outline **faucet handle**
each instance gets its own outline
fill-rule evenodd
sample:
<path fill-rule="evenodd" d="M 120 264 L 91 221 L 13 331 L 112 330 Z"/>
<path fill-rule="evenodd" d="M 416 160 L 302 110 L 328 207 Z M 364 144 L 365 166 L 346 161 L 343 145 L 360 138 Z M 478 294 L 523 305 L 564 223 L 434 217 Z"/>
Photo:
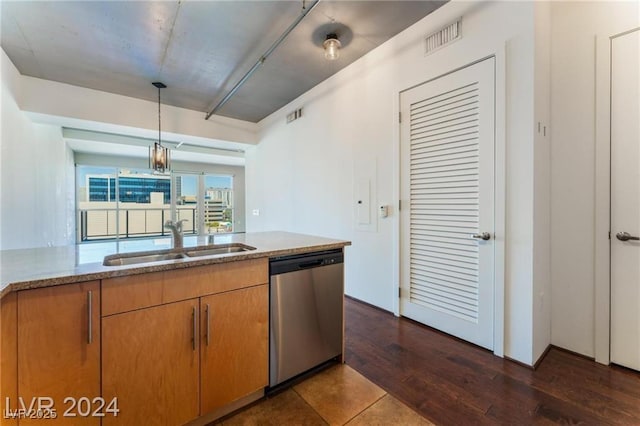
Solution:
<path fill-rule="evenodd" d="M 183 219 L 178 221 L 175 224 L 176 228 L 178 232 L 182 232 L 183 223 L 186 222 L 190 221 L 186 219 Z"/>
<path fill-rule="evenodd" d="M 169 219 L 165 222 L 164 227 L 172 227 L 174 226 L 181 227 L 183 222 L 187 222 L 190 220 L 186 219 L 183 219 L 175 222 Z"/>

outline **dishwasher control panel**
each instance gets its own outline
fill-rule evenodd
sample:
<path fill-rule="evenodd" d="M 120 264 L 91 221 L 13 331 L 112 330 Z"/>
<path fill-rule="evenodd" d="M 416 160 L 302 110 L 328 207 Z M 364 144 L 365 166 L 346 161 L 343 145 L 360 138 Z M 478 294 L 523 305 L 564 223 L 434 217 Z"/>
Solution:
<path fill-rule="evenodd" d="M 273 275 L 301 270 L 317 267 L 330 265 L 339 264 L 344 262 L 344 257 L 342 249 L 335 250 L 308 253 L 272 258 L 269 263 L 270 275 Z"/>

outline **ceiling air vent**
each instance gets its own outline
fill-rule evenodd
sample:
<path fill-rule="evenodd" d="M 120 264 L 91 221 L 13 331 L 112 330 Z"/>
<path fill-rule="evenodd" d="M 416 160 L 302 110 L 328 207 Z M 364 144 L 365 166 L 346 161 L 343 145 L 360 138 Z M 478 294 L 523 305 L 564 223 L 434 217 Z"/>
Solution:
<path fill-rule="evenodd" d="M 298 118 L 302 117 L 302 108 L 299 108 L 292 112 L 288 114 L 287 113 L 286 120 L 287 124 L 298 119 Z"/>
<path fill-rule="evenodd" d="M 461 38 L 461 19 L 458 19 L 457 21 L 426 37 L 425 42 L 425 54 L 427 55 Z"/>

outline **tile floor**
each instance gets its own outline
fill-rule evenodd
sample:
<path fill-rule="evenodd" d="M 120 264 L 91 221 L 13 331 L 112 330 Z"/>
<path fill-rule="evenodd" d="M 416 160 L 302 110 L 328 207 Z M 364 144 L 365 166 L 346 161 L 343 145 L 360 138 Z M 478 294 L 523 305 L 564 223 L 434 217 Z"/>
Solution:
<path fill-rule="evenodd" d="M 432 424 L 347 365 L 343 364 L 334 366 L 284 391 L 266 399 L 218 423 L 224 425 L 347 425 L 351 426 L 362 425 L 372 426 L 377 425 L 400 425 L 415 426 Z"/>

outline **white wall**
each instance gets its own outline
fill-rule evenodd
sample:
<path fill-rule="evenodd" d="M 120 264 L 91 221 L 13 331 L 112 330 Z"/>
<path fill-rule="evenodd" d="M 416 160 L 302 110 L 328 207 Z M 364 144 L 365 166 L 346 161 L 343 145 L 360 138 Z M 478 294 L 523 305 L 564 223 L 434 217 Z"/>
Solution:
<path fill-rule="evenodd" d="M 551 51 L 552 87 L 552 196 L 551 250 L 552 306 L 552 343 L 591 357 L 595 355 L 594 330 L 595 322 L 594 234 L 596 141 L 595 134 L 596 35 L 607 37 L 640 26 L 640 6 L 638 2 L 552 2 L 552 47 Z"/>
<path fill-rule="evenodd" d="M 551 220 L 551 142 L 550 121 L 551 117 L 550 98 L 550 60 L 551 2 L 535 2 L 535 66 L 534 139 L 534 208 L 533 245 L 534 249 L 533 264 L 533 359 L 534 363 L 544 353 L 551 340 L 551 313 L 552 297 L 550 266 L 551 260 L 550 224 Z"/>
<path fill-rule="evenodd" d="M 2 212 L 0 224 L 0 249 L 9 249 L 58 245 L 64 245 L 73 241 L 75 227 L 73 209 L 73 154 L 63 141 L 60 127 L 45 125 L 33 124 L 19 108 L 16 101 L 21 92 L 20 75 L 3 51 L 0 54 L 2 88 L 1 140 L 0 203 Z"/>
<path fill-rule="evenodd" d="M 247 226 L 249 231 L 280 229 L 347 239 L 354 244 L 347 251 L 346 288 L 347 294 L 392 311 L 397 298 L 397 225 L 398 176 L 397 151 L 398 135 L 397 104 L 400 91 L 491 54 L 506 51 L 506 99 L 497 99 L 507 111 L 507 174 L 505 304 L 505 355 L 528 364 L 534 361 L 533 335 L 534 179 L 533 141 L 534 137 L 534 23 L 533 3 L 511 2 L 481 3 L 451 2 L 262 121 L 260 144 L 247 151 Z M 377 219 L 376 232 L 356 231 L 354 220 L 354 176 L 371 167 L 372 162 L 376 164 L 376 186 L 373 190 L 373 200 L 393 206 L 391 218 Z M 423 55 L 423 37 L 463 15 L 463 39 L 429 56 Z M 304 107 L 303 118 L 286 126 L 284 115 L 299 106 Z M 252 209 L 260 209 L 260 216 L 251 216 Z M 540 327 L 549 329 L 547 318 Z"/>

